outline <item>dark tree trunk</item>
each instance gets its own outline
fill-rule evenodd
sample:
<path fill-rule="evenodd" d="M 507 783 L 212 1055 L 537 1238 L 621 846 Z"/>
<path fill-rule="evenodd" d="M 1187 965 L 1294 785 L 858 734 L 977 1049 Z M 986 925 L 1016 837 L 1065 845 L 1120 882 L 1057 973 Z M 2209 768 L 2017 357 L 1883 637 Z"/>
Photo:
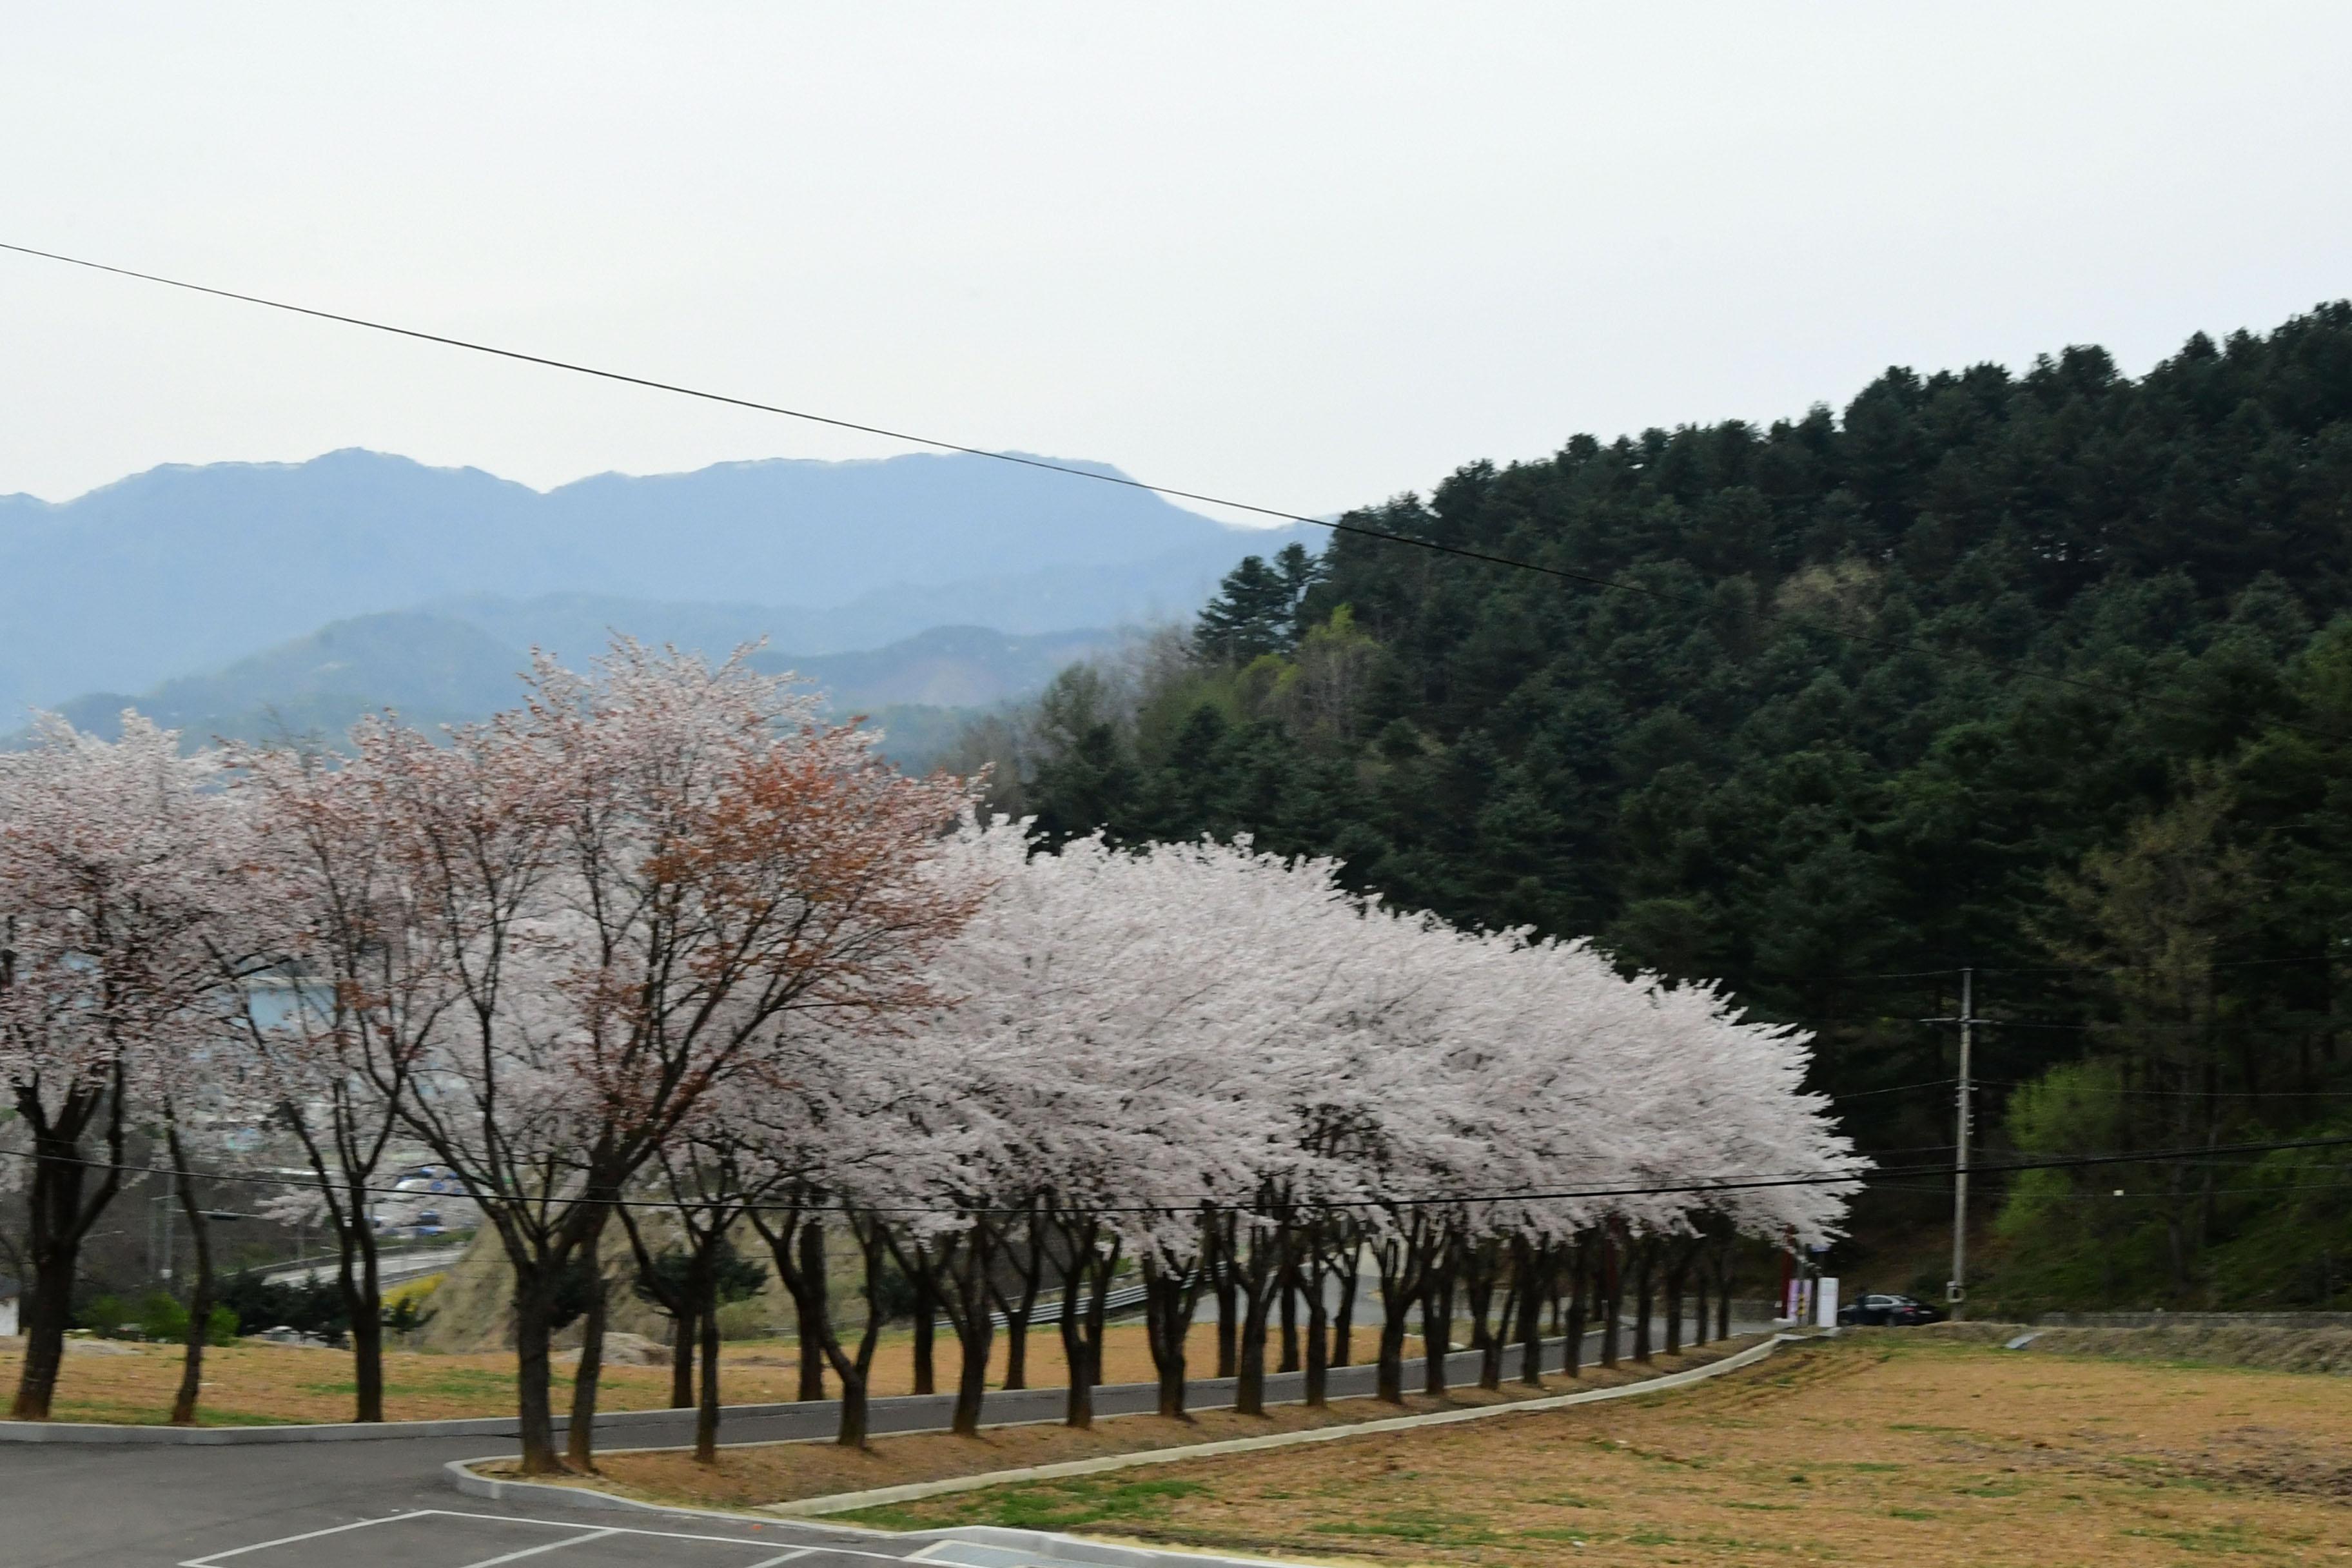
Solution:
<path fill-rule="evenodd" d="M 1446 1363 L 1450 1352 L 1456 1263 L 1450 1242 L 1435 1248 L 1427 1268 L 1423 1296 L 1423 1374 L 1424 1394 L 1441 1397 L 1450 1391 Z"/>
<path fill-rule="evenodd" d="M 1078 1265 L 1075 1258 L 1064 1278 L 1058 1313 L 1058 1325 L 1067 1373 L 1066 1394 L 1065 1424 L 1073 1428 L 1090 1429 L 1093 1417 L 1092 1380 L 1083 1336 Z"/>
<path fill-rule="evenodd" d="M 1255 1234 L 1248 1239 L 1246 1262 L 1243 1265 L 1240 1289 L 1243 1314 L 1235 1398 L 1235 1409 L 1244 1415 L 1265 1415 L 1265 1350 L 1271 1292 L 1279 1277 L 1279 1268 L 1272 1256 L 1276 1245 L 1262 1234 Z"/>
<path fill-rule="evenodd" d="M 960 1366 L 950 1430 L 959 1436 L 976 1436 L 980 1430 L 994 1324 L 990 1313 L 990 1278 L 995 1258 L 992 1230 L 983 1223 L 975 1225 L 943 1258 L 949 1289 L 944 1298 L 960 1349 Z"/>
<path fill-rule="evenodd" d="M 1612 1226 L 1603 1232 L 1601 1244 L 1599 1295 L 1598 1304 L 1603 1316 L 1601 1365 L 1613 1370 L 1619 1363 L 1622 1347 L 1622 1279 L 1617 1234 Z"/>
<path fill-rule="evenodd" d="M 1238 1285 L 1236 1277 L 1238 1243 L 1230 1216 L 1212 1223 L 1215 1267 L 1214 1289 L 1218 1306 L 1216 1376 L 1221 1379 L 1238 1376 L 1239 1315 Z"/>
<path fill-rule="evenodd" d="M 697 1316 L 690 1308 L 681 1307 L 673 1317 L 670 1407 L 676 1409 L 691 1408 L 695 1403 L 695 1372 L 698 1329 Z"/>
<path fill-rule="evenodd" d="M 1668 1244 L 1674 1248 L 1668 1255 L 1664 1274 L 1665 1354 L 1677 1355 L 1682 1348 L 1684 1300 L 1688 1265 L 1687 1249 L 1682 1243 Z"/>
<path fill-rule="evenodd" d="M 911 1280 L 914 1293 L 912 1356 L 913 1360 L 913 1394 L 930 1394 L 936 1392 L 934 1352 L 936 1320 L 936 1294 L 928 1267 L 915 1271 Z"/>
<path fill-rule="evenodd" d="M 1472 1324 L 1471 1342 L 1480 1354 L 1478 1384 L 1483 1390 L 1499 1390 L 1501 1379 L 1503 1342 L 1493 1321 L 1499 1258 L 1496 1245 L 1486 1241 L 1465 1254 L 1465 1290 Z M 1507 1294 L 1502 1310 L 1507 1323 L 1510 1309 L 1510 1300 Z"/>
<path fill-rule="evenodd" d="M 1708 1285 L 1707 1269 L 1703 1251 L 1695 1251 L 1689 1273 L 1693 1300 L 1691 1344 L 1695 1349 L 1706 1346 L 1709 1339 Z"/>
<path fill-rule="evenodd" d="M 1727 1238 L 1720 1247 L 1717 1259 L 1717 1339 L 1727 1339 L 1731 1333 L 1731 1243 Z"/>
<path fill-rule="evenodd" d="M 608 1310 L 608 1284 L 604 1272 L 600 1249 L 604 1216 L 612 1212 L 610 1206 L 599 1205 L 598 1217 L 588 1231 L 579 1255 L 585 1259 L 590 1278 L 587 1306 L 583 1317 L 582 1352 L 573 1379 L 572 1405 L 567 1431 L 567 1465 L 583 1473 L 594 1473 L 594 1423 L 601 1384 L 602 1358 Z"/>
<path fill-rule="evenodd" d="M 1572 1245 L 1569 1261 L 1568 1309 L 1564 1331 L 1564 1375 L 1572 1378 L 1580 1376 L 1588 1329 L 1588 1281 L 1591 1269 L 1591 1240 L 1581 1237 Z"/>
<path fill-rule="evenodd" d="M 383 1421 L 383 1324 L 379 1262 L 373 1235 L 362 1225 L 338 1224 L 339 1262 L 338 1284 L 350 1324 L 353 1359 L 356 1422 L 368 1423 Z"/>
<path fill-rule="evenodd" d="M 31 1274 L 31 1295 L 24 1303 L 23 1327 L 27 1342 L 11 1411 L 14 1420 L 48 1420 L 71 1314 L 80 1244 L 119 1190 L 123 1159 L 124 1109 L 117 1069 L 114 1090 L 76 1089 L 53 1118 L 30 1089 L 16 1095 L 20 1117 L 32 1134 L 35 1163 L 28 1199 L 28 1237 L 25 1257 Z M 79 1141 L 103 1113 L 110 1159 L 95 1190 L 85 1194 L 89 1165 Z"/>
<path fill-rule="evenodd" d="M 1520 1383 L 1532 1387 L 1541 1386 L 1543 1352 L 1541 1331 L 1542 1309 L 1554 1260 L 1549 1242 L 1532 1244 L 1521 1236 L 1512 1240 L 1517 1314 L 1517 1337 L 1521 1346 Z"/>
<path fill-rule="evenodd" d="M 824 1321 L 827 1313 L 827 1270 L 824 1231 L 822 1217 L 812 1215 L 798 1226 L 797 1244 L 799 1267 L 809 1286 L 805 1293 L 793 1292 L 800 1362 L 797 1397 L 801 1402 L 824 1399 Z"/>
<path fill-rule="evenodd" d="M 1299 1338 L 1297 1288 L 1297 1245 L 1289 1227 L 1286 1226 L 1279 1274 L 1279 1323 L 1281 1338 L 1280 1360 L 1276 1371 L 1285 1373 L 1299 1371 L 1302 1365 Z"/>
<path fill-rule="evenodd" d="M 1646 1364 L 1654 1359 L 1653 1329 L 1652 1318 L 1654 1306 L 1657 1244 L 1654 1237 L 1644 1237 L 1634 1248 L 1635 1279 L 1637 1307 L 1634 1342 L 1634 1360 Z"/>
<path fill-rule="evenodd" d="M 1322 1408 L 1328 1403 L 1328 1310 L 1325 1296 L 1326 1266 L 1319 1240 L 1311 1236 L 1307 1239 L 1307 1259 L 1306 1298 L 1307 1311 L 1304 1353 L 1303 1402 L 1311 1408 Z"/>
<path fill-rule="evenodd" d="M 1021 1289 L 1016 1298 L 995 1297 L 1004 1317 L 1007 1340 L 1007 1365 L 1003 1387 L 1010 1392 L 1028 1387 L 1026 1370 L 1027 1338 L 1045 1272 L 1044 1239 L 1039 1214 L 1034 1206 L 1030 1211 L 1025 1249 L 1021 1252 L 1017 1268 Z"/>
<path fill-rule="evenodd" d="M 1377 1254 L 1382 1312 L 1377 1353 L 1377 1395 L 1382 1402 L 1403 1405 L 1404 1352 L 1408 1310 L 1421 1292 L 1426 1263 L 1426 1244 L 1417 1223 L 1410 1223 L 1401 1236 L 1381 1242 Z"/>
<path fill-rule="evenodd" d="M 772 1228 L 762 1209 L 750 1211 L 755 1227 L 767 1244 L 778 1275 L 793 1299 L 802 1321 L 814 1329 L 818 1344 L 842 1385 L 836 1439 L 837 1445 L 862 1449 L 869 1433 L 869 1373 L 882 1323 L 875 1305 L 880 1291 L 887 1249 L 880 1222 L 851 1215 L 848 1226 L 862 1256 L 866 1322 L 855 1354 L 845 1351 L 833 1324 L 822 1267 L 813 1272 L 803 1267 L 809 1257 L 798 1244 L 802 1219 L 793 1213 L 781 1228 Z"/>
<path fill-rule="evenodd" d="M 1351 1346 L 1354 1310 L 1359 1292 L 1360 1258 L 1360 1243 L 1351 1241 L 1342 1250 L 1343 1264 L 1339 1282 L 1339 1299 L 1333 1323 L 1331 1362 L 1332 1366 L 1351 1365 Z"/>
<path fill-rule="evenodd" d="M 523 1475 L 558 1474 L 562 1468 L 555 1450 L 551 1410 L 551 1319 L 555 1283 L 553 1268 L 535 1259 L 529 1265 L 518 1265 L 514 1301 L 518 1388 L 518 1416 Z"/>
<path fill-rule="evenodd" d="M 1190 1420 L 1185 1407 L 1186 1347 L 1193 1303 L 1192 1269 L 1168 1270 L 1160 1264 L 1154 1255 L 1147 1251 L 1140 1262 L 1146 1294 L 1147 1337 L 1158 1381 L 1157 1414 L 1165 1418 Z"/>
<path fill-rule="evenodd" d="M 166 1142 L 173 1167 L 180 1173 L 178 1179 L 179 1201 L 190 1226 L 196 1267 L 190 1300 L 181 1380 L 173 1405 L 171 1422 L 175 1426 L 195 1425 L 214 1298 L 214 1284 L 208 1219 L 199 1199 L 195 1179 L 184 1150 L 176 1124 L 166 1123 Z"/>
<path fill-rule="evenodd" d="M 717 1322 L 716 1278 L 710 1279 L 698 1309 L 701 1368 L 694 1452 L 694 1460 L 704 1465 L 715 1464 L 720 1417 L 720 1338 Z"/>

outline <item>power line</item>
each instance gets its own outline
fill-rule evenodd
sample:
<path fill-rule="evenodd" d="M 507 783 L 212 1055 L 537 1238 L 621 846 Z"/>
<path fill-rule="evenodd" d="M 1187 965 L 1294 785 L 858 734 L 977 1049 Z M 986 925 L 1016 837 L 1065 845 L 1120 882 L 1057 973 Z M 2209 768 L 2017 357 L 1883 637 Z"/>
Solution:
<path fill-rule="evenodd" d="M 1944 1078 L 1916 1083 L 1855 1091 L 1830 1096 L 1831 1103 L 1840 1103 L 1857 1099 L 1947 1087 L 1957 1082 L 1957 1078 Z"/>
<path fill-rule="evenodd" d="M 1827 1171 L 1621 1186 L 1456 1193 L 1435 1195 L 1259 1203 L 1255 1198 L 1226 1199 L 1205 1194 L 1155 1205 L 1082 1206 L 1092 1214 L 1164 1214 L 1198 1205 L 1258 1212 L 1272 1211 L 1440 1207 L 1473 1204 L 1632 1196 L 1692 1195 L 1803 1186 L 1853 1186 L 1958 1174 L 1957 1163 L 1883 1167 L 1875 1171 Z M 1969 1174 L 1989 1174 L 2162 1163 L 2209 1163 L 2221 1156 L 2352 1147 L 2352 1134 L 2333 1137 L 2042 1158 L 1969 1165 Z M 757 1203 L 737 1205 L 747 1211 L 801 1212 L 818 1209 L 887 1215 L 990 1215 L 1031 1213 L 1032 1208 L 950 1205 L 891 1205 Z M 160 1165 L 75 1160 L 56 1162 L 84 1169 L 283 1186 L 321 1184 L 278 1175 L 194 1172 Z M 618 1208 L 665 1210 L 677 1205 L 666 1200 L 549 1196 L 547 1204 L 591 1203 Z M 415 1197 L 386 1187 L 334 1183 L 337 1192 Z M 0 1151 L 8 1157 L 33 1162 L 40 1157 L 26 1151 Z"/>
<path fill-rule="evenodd" d="M 0 250 L 160 286 L 619 384 L 964 455 L 981 458 L 1412 547 L 1691 608 L 1685 597 L 1629 581 L 1453 544 L 1360 523 L 1327 519 L 971 445 L 872 423 L 730 395 L 233 289 L 213 286 L 0 240 Z M 1801 624 L 1851 643 L 1901 653 L 1915 653 L 2134 704 L 2152 705 L 2210 719 L 2218 713 L 2204 704 L 2119 688 L 1953 648 L 1868 634 L 1814 621 Z M 2338 742 L 2352 742 L 2352 736 L 2282 718 L 2270 721 L 2278 727 Z"/>

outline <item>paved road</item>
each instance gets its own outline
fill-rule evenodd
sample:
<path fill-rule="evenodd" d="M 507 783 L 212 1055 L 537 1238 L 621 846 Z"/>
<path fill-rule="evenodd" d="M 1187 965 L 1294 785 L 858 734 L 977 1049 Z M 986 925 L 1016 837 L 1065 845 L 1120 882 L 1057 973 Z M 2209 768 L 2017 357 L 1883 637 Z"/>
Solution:
<path fill-rule="evenodd" d="M 872 1568 L 877 1556 L 1010 1568 L 1035 1559 L 925 1538 L 871 1535 L 817 1523 L 741 1524 L 698 1516 L 587 1512 L 525 1504 L 488 1503 L 458 1495 L 443 1480 L 442 1465 L 508 1448 L 502 1440 L 476 1436 L 206 1447 L 0 1444 L 0 1568 L 482 1568 L 526 1554 L 533 1568 L 595 1568 L 604 1563 L 750 1568 L 784 1554 L 805 1568 Z M 725 1442 L 829 1436 L 836 1406 L 817 1402 L 724 1424 Z M 878 1433 L 943 1426 L 950 1401 L 940 1395 L 877 1400 L 873 1424 Z M 985 1416 L 992 1423 L 1054 1418 L 1062 1407 L 1060 1389 L 990 1394 Z M 627 1428 L 613 1441 L 650 1447 L 691 1441 L 691 1412 Z M 1097 1388 L 1097 1410 L 1105 1415 L 1154 1408 L 1150 1384 Z M 1333 1394 L 1370 1394 L 1376 1369 L 1368 1365 L 1332 1370 Z M 1232 1380 L 1197 1380 L 1190 1398 L 1201 1409 L 1232 1403 Z M 1268 1377 L 1270 1399 L 1296 1399 L 1301 1379 L 1297 1373 Z M 1475 1381 L 1476 1355 L 1459 1352 L 1448 1363 L 1456 1382 Z M 1547 1366 L 1559 1366 L 1560 1342 L 1552 1342 Z M 1165 1559 L 1198 1568 L 1199 1557 Z"/>

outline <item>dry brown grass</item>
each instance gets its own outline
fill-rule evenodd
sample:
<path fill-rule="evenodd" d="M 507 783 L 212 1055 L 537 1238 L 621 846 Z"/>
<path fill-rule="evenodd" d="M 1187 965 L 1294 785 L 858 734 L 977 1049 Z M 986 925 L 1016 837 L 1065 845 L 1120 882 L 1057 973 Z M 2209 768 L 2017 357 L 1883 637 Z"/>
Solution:
<path fill-rule="evenodd" d="M 943 1497 L 852 1517 L 898 1529 L 986 1522 L 1092 1532 L 1256 1553 L 1421 1563 L 1574 1564 L 1756 1563 L 1788 1559 L 1888 1564 L 2116 1568 L 2201 1562 L 2312 1563 L 2352 1557 L 2352 1387 L 2340 1378 L 2029 1355 L 1895 1331 L 1800 1349 L 1716 1383 L 1646 1399 Z"/>
<path fill-rule="evenodd" d="M 353 1394 L 350 1355 L 345 1352 L 246 1343 L 207 1352 L 202 1420 L 215 1426 L 350 1420 Z M 59 1420 L 143 1424 L 165 1421 L 179 1376 L 179 1346 L 109 1344 L 128 1355 L 68 1354 L 52 1411 Z M 394 1421 L 501 1415 L 514 1409 L 513 1359 L 506 1352 L 442 1354 L 395 1351 L 386 1352 L 386 1415 Z M 721 1346 L 721 1395 L 729 1405 L 793 1401 L 798 1390 L 797 1348 L 785 1341 L 749 1341 Z M 657 1408 L 669 1403 L 667 1367 L 606 1366 L 599 1403 L 607 1410 Z M 1149 1382 L 1153 1374 L 1142 1326 L 1131 1323 L 1106 1330 L 1104 1382 Z M 903 1331 L 882 1339 L 872 1374 L 877 1397 L 913 1392 L 912 1336 Z M 1066 1375 L 1057 1333 L 1050 1329 L 1029 1335 L 1027 1382 L 1033 1387 L 1061 1385 Z M 936 1346 L 937 1387 L 951 1391 L 961 1363 L 952 1335 L 942 1333 Z M 22 1340 L 0 1339 L 0 1389 L 13 1389 L 22 1363 Z M 1187 1349 L 1195 1367 L 1213 1364 L 1213 1324 L 1197 1326 Z M 1006 1343 L 1002 1333 L 992 1342 L 991 1386 L 1004 1377 Z M 1359 1352 L 1370 1351 L 1370 1334 L 1359 1331 Z M 838 1393 L 828 1374 L 827 1394 Z"/>
<path fill-rule="evenodd" d="M 1611 1373 L 1593 1368 L 1575 1382 L 1551 1377 L 1539 1391 L 1511 1382 L 1496 1394 L 1465 1387 L 1441 1400 L 1412 1394 L 1403 1409 L 1369 1398 L 1340 1400 L 1320 1410 L 1294 1405 L 1272 1405 L 1265 1416 L 1244 1416 L 1230 1410 L 1199 1411 L 1188 1422 L 1140 1415 L 1099 1418 L 1092 1429 L 1079 1430 L 1055 1424 L 997 1427 L 970 1438 L 938 1433 L 878 1437 L 863 1452 L 824 1442 L 750 1445 L 722 1449 L 716 1465 L 704 1468 L 678 1450 L 601 1454 L 602 1486 L 652 1500 L 692 1506 L 736 1508 L 1039 1465 L 1387 1418 L 1404 1414 L 1487 1405 L 1637 1381 L 1714 1360 L 1753 1342 L 1740 1339 L 1678 1358 L 1661 1356 L 1648 1368 L 1627 1362 Z"/>

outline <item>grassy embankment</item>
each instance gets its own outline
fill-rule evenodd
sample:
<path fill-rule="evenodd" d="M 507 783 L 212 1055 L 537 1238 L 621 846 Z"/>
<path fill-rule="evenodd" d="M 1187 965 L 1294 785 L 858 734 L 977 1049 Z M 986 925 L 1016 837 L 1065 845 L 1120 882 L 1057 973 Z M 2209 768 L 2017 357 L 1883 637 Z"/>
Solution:
<path fill-rule="evenodd" d="M 2110 1357 L 2114 1348 L 2058 1336 L 2048 1353 L 2002 1352 L 1980 1331 L 1896 1331 L 1811 1346 L 1689 1390 L 1643 1399 L 1083 1479 L 957 1494 L 848 1517 L 893 1529 L 984 1522 L 1057 1529 L 1256 1553 L 1421 1563 L 1569 1564 L 1748 1563 L 1790 1558 L 1906 1565 L 2139 1565 L 2196 1562 L 2306 1563 L 2352 1557 L 2352 1386 L 2340 1377 Z M 2136 1347 L 2141 1354 L 2178 1353 L 2158 1342 Z"/>

